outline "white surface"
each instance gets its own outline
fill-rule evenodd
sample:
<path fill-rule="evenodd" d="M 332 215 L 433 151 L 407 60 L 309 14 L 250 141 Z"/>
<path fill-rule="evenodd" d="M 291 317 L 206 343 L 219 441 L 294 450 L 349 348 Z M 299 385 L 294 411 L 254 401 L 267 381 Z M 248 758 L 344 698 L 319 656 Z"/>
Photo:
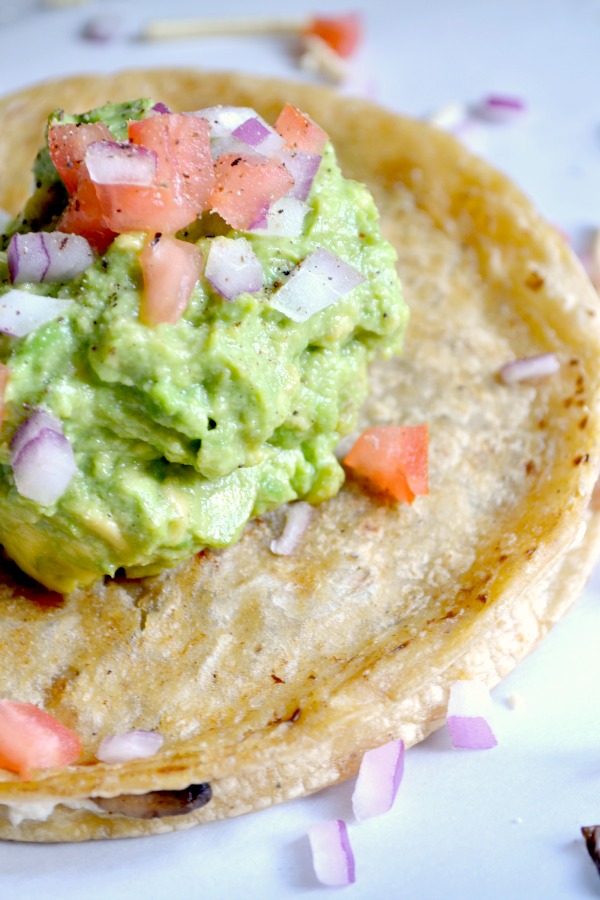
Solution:
<path fill-rule="evenodd" d="M 593 898 L 600 895 L 600 882 L 579 835 L 579 826 L 600 821 L 600 658 L 600 575 L 595 576 L 595 586 L 530 658 L 494 692 L 499 747 L 489 752 L 452 752 L 444 730 L 407 754 L 405 777 L 394 810 L 386 816 L 357 825 L 350 810 L 351 783 L 257 815 L 175 834 L 141 840 L 66 846 L 0 845 L 0 896 L 20 900 L 42 897 L 66 900 L 123 900 L 130 897 L 167 898 L 322 898 L 337 889 L 319 888 L 312 873 L 306 828 L 322 818 L 346 818 L 356 857 L 357 883 L 343 895 L 355 899 L 399 897 L 420 900 Z M 361 62 L 382 103 L 420 117 L 452 101 L 474 102 L 489 91 L 524 96 L 530 111 L 517 125 L 479 127 L 471 136 L 487 157 L 515 178 L 549 218 L 569 233 L 581 250 L 588 230 L 600 223 L 600 114 L 598 104 L 600 77 L 600 4 L 591 0 L 453 0 L 428 0 L 418 3 L 365 0 L 348 5 L 366 10 L 368 36 Z M 93 2 L 71 9 L 32 13 L 33 0 L 0 0 L 0 19 L 14 21 L 0 26 L 0 88 L 5 92 L 47 77 L 83 71 L 108 71 L 129 66 L 173 64 L 226 68 L 299 78 L 288 41 L 273 39 L 213 39 L 144 44 L 130 40 L 142 20 L 151 16 L 209 14 L 211 7 L 196 0 Z M 92 16 L 105 11 L 122 16 L 123 36 L 110 45 L 92 45 L 77 38 L 82 25 Z M 281 12 L 282 4 L 273 0 L 252 8 L 253 13 Z M 248 14 L 247 3 L 231 0 L 226 14 Z M 297 0 L 292 14 L 314 11 L 313 3 Z M 323 2 L 318 11 L 345 10 L 347 4 Z M 509 697 L 522 699 L 512 710 Z"/>

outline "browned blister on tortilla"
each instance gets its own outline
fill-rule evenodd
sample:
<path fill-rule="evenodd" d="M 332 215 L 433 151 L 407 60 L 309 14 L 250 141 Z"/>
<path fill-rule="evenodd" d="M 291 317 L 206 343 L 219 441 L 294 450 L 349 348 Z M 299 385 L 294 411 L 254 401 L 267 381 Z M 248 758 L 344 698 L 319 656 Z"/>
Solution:
<path fill-rule="evenodd" d="M 45 117 L 56 106 L 79 112 L 107 101 L 148 95 L 184 111 L 221 103 L 253 106 L 271 122 L 286 101 L 296 104 L 328 130 L 345 174 L 368 184 L 380 209 L 384 234 L 394 243 L 411 319 L 403 357 L 373 365 L 370 394 L 359 425 L 428 423 L 430 438 L 430 493 L 408 506 L 386 502 L 348 481 L 338 497 L 318 507 L 296 553 L 277 557 L 268 548 L 283 526 L 283 511 L 252 521 L 235 547 L 200 555 L 160 576 L 137 581 L 112 580 L 61 599 L 37 596 L 8 565 L 0 594 L 0 695 L 42 706 L 82 736 L 85 752 L 78 766 L 40 773 L 31 783 L 0 774 L 0 837 L 35 841 L 70 840 L 148 834 L 244 813 L 317 790 L 354 773 L 364 750 L 396 737 L 416 743 L 442 723 L 450 681 L 469 676 L 495 685 L 533 647 L 576 598 L 595 560 L 599 537 L 598 514 L 588 509 L 599 466 L 600 327 L 598 298 L 566 244 L 512 184 L 449 137 L 424 124 L 321 89 L 235 75 L 156 70 L 43 84 L 1 101 L 0 205 L 16 211 L 29 192 L 28 164 L 41 141 Z M 97 805 L 88 799 L 174 790 L 209 783 L 211 801 L 184 815 L 143 818 L 118 813 L 128 804 Z M 101 737 L 134 729 L 158 730 L 166 739 L 157 756 L 116 766 L 94 761 Z M 537 383 L 502 384 L 497 372 L 509 360 L 549 352 L 557 354 L 561 371 Z"/>

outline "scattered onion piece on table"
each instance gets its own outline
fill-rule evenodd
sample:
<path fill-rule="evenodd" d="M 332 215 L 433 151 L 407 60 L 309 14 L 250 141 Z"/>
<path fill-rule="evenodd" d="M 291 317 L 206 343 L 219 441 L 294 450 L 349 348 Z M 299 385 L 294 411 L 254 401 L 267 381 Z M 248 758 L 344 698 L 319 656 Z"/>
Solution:
<path fill-rule="evenodd" d="M 0 699 L 0 767 L 16 773 L 26 780 L 30 778 L 32 769 L 44 769 L 67 766 L 76 761 L 81 753 L 81 743 L 78 736 L 57 719 L 33 704 Z"/>
<path fill-rule="evenodd" d="M 276 555 L 287 556 L 293 554 L 298 547 L 310 523 L 315 509 L 305 501 L 298 501 L 287 506 L 285 523 L 283 531 L 279 538 L 272 541 L 270 545 L 271 552 Z"/>
<path fill-rule="evenodd" d="M 503 365 L 499 371 L 499 378 L 505 384 L 513 384 L 521 382 L 545 378 L 555 374 L 560 370 L 560 363 L 555 353 L 549 352 L 542 354 L 513 360 Z"/>
<path fill-rule="evenodd" d="M 309 828 L 308 835 L 312 852 L 314 870 L 319 881 L 323 884 L 329 886 L 345 886 L 355 882 L 355 864 L 353 852 L 351 847 L 345 821 L 337 819 L 318 823 Z"/>
<path fill-rule="evenodd" d="M 364 480 L 376 490 L 389 495 L 395 499 L 411 504 L 417 495 L 424 495 L 428 493 L 428 433 L 427 424 L 411 426 L 376 426 L 365 430 L 359 437 L 343 461 L 345 467 L 359 478 Z"/>
<path fill-rule="evenodd" d="M 352 798 L 352 803 L 355 816 L 359 822 L 384 813 L 392 809 L 404 772 L 404 744 L 402 740 L 394 740 L 368 751 L 363 755 Z"/>
<path fill-rule="evenodd" d="M 489 122 L 501 124 L 509 123 L 519 118 L 525 113 L 527 108 L 525 102 L 520 97 L 501 95 L 488 95 L 476 104 L 473 111 L 476 116 Z"/>
<path fill-rule="evenodd" d="M 112 735 L 104 737 L 100 743 L 96 756 L 98 760 L 111 764 L 123 763 L 136 759 L 148 758 L 155 755 L 160 749 L 164 741 L 164 737 L 160 733 L 144 730 L 134 730 L 126 733 Z"/>
<path fill-rule="evenodd" d="M 497 745 L 497 741 L 489 721 L 492 707 L 491 697 L 487 688 L 483 683 L 475 680 L 458 680 L 451 685 L 447 713 L 447 723 L 450 734 L 452 745 L 455 749 L 465 749 L 476 750 L 491 749 Z"/>
<path fill-rule="evenodd" d="M 106 13 L 91 17 L 84 25 L 81 31 L 81 37 L 85 40 L 98 43 L 107 43 L 119 37 L 123 28 L 123 23 L 120 17 L 111 15 Z"/>
<path fill-rule="evenodd" d="M 140 311 L 140 320 L 148 325 L 174 324 L 179 320 L 187 308 L 194 288 L 200 277 L 202 266 L 202 256 L 198 247 L 194 244 L 180 240 L 168 235 L 158 236 L 148 242 L 141 251 L 139 258 L 144 283 Z"/>

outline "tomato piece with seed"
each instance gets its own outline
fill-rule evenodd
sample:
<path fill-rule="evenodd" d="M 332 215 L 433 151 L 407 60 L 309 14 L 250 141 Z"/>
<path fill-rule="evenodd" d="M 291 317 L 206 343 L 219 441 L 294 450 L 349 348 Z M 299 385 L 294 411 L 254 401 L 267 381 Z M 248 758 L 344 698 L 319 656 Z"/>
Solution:
<path fill-rule="evenodd" d="M 74 193 L 85 170 L 84 161 L 87 148 L 91 143 L 104 140 L 113 141 L 114 139 L 108 127 L 102 122 L 95 123 L 69 124 L 55 124 L 50 127 L 48 133 L 48 149 L 53 162 L 69 193 Z"/>
<path fill-rule="evenodd" d="M 261 219 L 266 213 L 271 203 L 281 198 L 294 184 L 293 178 L 283 165 L 265 157 L 241 154 L 229 153 L 219 157 L 215 164 L 216 183 L 211 195 L 211 208 L 216 212 L 233 228 L 245 230 L 257 227 Z"/>
<path fill-rule="evenodd" d="M 277 132 L 285 141 L 288 148 L 306 153 L 321 154 L 324 147 L 328 140 L 328 134 L 305 114 L 290 104 L 286 104 L 283 108 L 276 121 L 274 127 Z"/>
<path fill-rule="evenodd" d="M 305 31 L 307 35 L 317 36 L 324 41 L 341 57 L 348 58 L 354 54 L 363 39 L 363 22 L 361 16 L 355 12 L 331 17 L 314 17 Z"/>
<path fill-rule="evenodd" d="M 32 770 L 67 766 L 75 762 L 81 753 L 81 743 L 79 737 L 70 729 L 53 716 L 33 704 L 8 700 L 0 700 L 0 767 L 16 773 L 24 779 L 30 779 Z"/>
<path fill-rule="evenodd" d="M 144 283 L 140 313 L 140 320 L 149 326 L 161 323 L 175 324 L 186 310 L 194 287 L 200 277 L 202 266 L 202 256 L 197 245 L 164 235 L 147 243 L 141 252 L 139 258 Z"/>
<path fill-rule="evenodd" d="M 344 460 L 344 465 L 357 477 L 366 481 L 375 490 L 389 495 L 395 499 L 411 504 L 416 495 L 428 494 L 428 430 L 426 425 L 406 426 L 389 425 L 370 428 L 361 434 Z"/>

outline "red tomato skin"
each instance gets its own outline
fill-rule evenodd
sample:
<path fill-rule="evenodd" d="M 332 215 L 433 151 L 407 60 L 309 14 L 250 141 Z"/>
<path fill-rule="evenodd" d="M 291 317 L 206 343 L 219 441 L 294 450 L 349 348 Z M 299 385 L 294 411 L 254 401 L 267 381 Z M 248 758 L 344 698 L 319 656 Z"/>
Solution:
<path fill-rule="evenodd" d="M 229 153 L 221 156 L 216 160 L 215 167 L 216 182 L 210 200 L 212 210 L 218 213 L 232 228 L 243 230 L 253 228 L 272 203 L 288 192 L 293 185 L 293 178 L 283 165 L 267 158 L 248 154 Z"/>
<path fill-rule="evenodd" d="M 390 426 L 375 426 L 362 433 L 344 460 L 345 467 L 358 477 L 364 479 L 377 491 L 388 494 L 397 500 L 411 504 L 417 495 L 428 494 L 428 430 L 426 425 L 406 426 Z"/>
<path fill-rule="evenodd" d="M 114 239 L 115 233 L 105 224 L 95 185 L 87 177 L 82 175 L 76 190 L 72 195 L 66 208 L 59 220 L 56 227 L 58 231 L 80 235 L 86 238 L 89 242 L 99 253 L 103 253 Z"/>
<path fill-rule="evenodd" d="M 76 761 L 81 753 L 81 743 L 77 735 L 54 717 L 33 704 L 4 700 L 0 700 L 0 766 L 19 775 L 22 779 L 29 780 L 32 769 L 43 769 L 67 766 Z"/>
<path fill-rule="evenodd" d="M 362 40 L 363 34 L 363 19 L 358 13 L 349 13 L 333 17 L 314 17 L 306 30 L 306 34 L 318 36 L 323 40 L 340 56 L 348 59 L 357 49 Z"/>
<path fill-rule="evenodd" d="M 79 183 L 83 171 L 87 174 L 84 163 L 85 154 L 89 144 L 99 141 L 106 140 L 113 141 L 114 139 L 108 127 L 102 122 L 78 124 L 55 124 L 50 127 L 48 133 L 48 148 L 53 162 L 67 189 L 70 194 L 74 193 Z"/>
<path fill-rule="evenodd" d="M 327 133 L 302 112 L 295 107 L 288 103 L 283 108 L 274 125 L 275 130 L 286 142 L 286 146 L 291 149 L 309 153 L 320 154 L 328 140 Z"/>
<path fill-rule="evenodd" d="M 142 271 L 144 286 L 140 311 L 140 319 L 144 324 L 152 326 L 162 323 L 175 324 L 186 310 L 194 287 L 200 277 L 202 269 L 202 256 L 197 246 L 164 234 L 160 239 L 148 242 L 140 253 L 139 260 Z"/>
<path fill-rule="evenodd" d="M 173 233 L 188 225 L 207 209 L 215 178 L 210 146 L 210 124 L 205 120 L 189 115 L 175 113 L 154 116 L 128 124 L 129 141 L 152 149 L 157 155 L 157 170 L 154 184 L 149 187 L 126 185 L 95 185 L 105 225 L 114 232 L 140 231 Z"/>

